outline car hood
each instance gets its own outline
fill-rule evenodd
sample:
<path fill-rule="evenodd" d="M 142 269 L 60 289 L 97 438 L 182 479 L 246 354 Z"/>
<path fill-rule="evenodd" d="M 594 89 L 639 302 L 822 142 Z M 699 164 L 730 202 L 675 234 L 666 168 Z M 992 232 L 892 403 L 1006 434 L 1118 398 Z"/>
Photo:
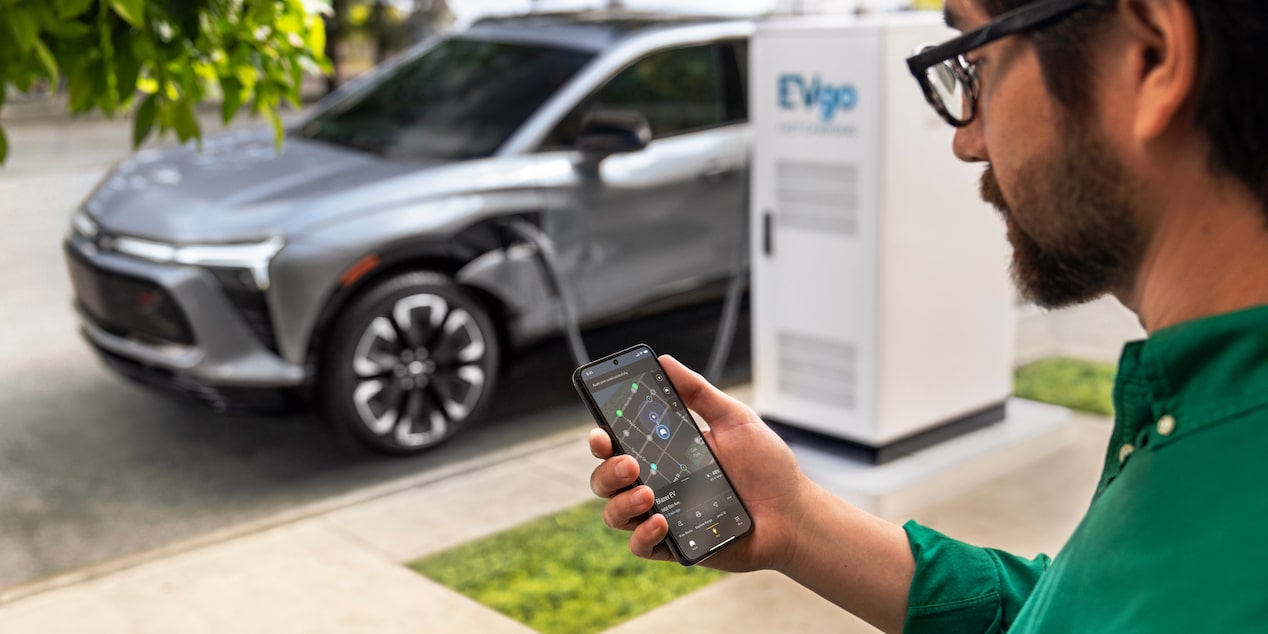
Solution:
<path fill-rule="evenodd" d="M 201 151 L 191 143 L 177 148 L 141 151 L 118 165 L 86 201 L 85 208 L 108 232 L 182 243 L 251 240 L 273 235 L 290 235 L 334 217 L 385 202 L 380 194 L 372 195 L 366 190 L 399 189 L 398 183 L 417 193 L 418 178 L 446 163 L 438 162 L 390 162 L 359 152 L 290 135 L 280 151 L 276 149 L 271 129 L 230 133 L 207 139 Z"/>

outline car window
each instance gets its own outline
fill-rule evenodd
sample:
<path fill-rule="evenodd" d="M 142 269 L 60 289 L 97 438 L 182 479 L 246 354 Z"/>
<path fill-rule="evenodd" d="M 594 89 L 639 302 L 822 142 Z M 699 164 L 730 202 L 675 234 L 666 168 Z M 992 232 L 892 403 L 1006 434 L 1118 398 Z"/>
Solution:
<path fill-rule="evenodd" d="M 717 49 L 711 44 L 654 53 L 626 68 L 582 102 L 564 117 L 543 143 L 543 149 L 571 148 L 575 143 L 582 118 L 594 108 L 607 108 L 637 111 L 648 119 L 654 139 L 719 125 L 730 121 L 717 62 Z"/>
<path fill-rule="evenodd" d="M 307 122 L 299 132 L 304 137 L 360 149 L 394 159 L 458 159 L 491 156 L 534 111 L 577 73 L 593 57 L 592 53 L 546 47 L 452 38 L 389 71 L 385 77 Z"/>

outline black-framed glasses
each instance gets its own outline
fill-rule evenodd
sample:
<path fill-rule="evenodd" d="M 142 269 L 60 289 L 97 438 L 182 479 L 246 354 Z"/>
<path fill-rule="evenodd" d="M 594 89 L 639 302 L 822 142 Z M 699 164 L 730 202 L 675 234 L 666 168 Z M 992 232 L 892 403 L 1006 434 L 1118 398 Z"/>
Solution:
<path fill-rule="evenodd" d="M 907 59 L 908 67 L 920 85 L 928 102 L 951 126 L 962 127 L 970 124 L 976 115 L 979 86 L 976 67 L 963 56 L 971 51 L 1007 36 L 1035 29 L 1068 16 L 1078 10 L 1098 4 L 1096 0 L 1038 0 L 1005 13 L 975 29 L 941 44 L 924 46 Z"/>

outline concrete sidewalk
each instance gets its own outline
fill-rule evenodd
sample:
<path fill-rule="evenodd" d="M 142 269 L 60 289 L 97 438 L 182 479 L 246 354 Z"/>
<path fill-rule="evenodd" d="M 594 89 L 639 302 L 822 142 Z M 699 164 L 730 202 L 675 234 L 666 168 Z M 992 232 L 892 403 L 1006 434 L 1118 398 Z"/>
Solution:
<path fill-rule="evenodd" d="M 403 563 L 590 499 L 588 476 L 595 463 L 584 442 L 591 420 L 578 406 L 572 431 L 445 469 L 421 479 L 401 481 L 170 547 L 0 592 L 0 633 L 337 632 L 530 632 L 529 628 L 408 570 Z M 1077 417 L 1073 443 L 1057 452 L 913 515 L 918 521 L 967 541 L 1027 555 L 1056 552 L 1082 516 L 1095 485 L 1111 425 L 1103 419 Z M 611 630 L 630 634 L 661 628 L 668 622 L 679 628 L 729 632 L 874 632 L 871 628 L 778 574 L 766 572 L 731 576 Z M 1094 356 L 1107 357 L 1122 343 L 1116 335 L 1104 335 L 1105 318 L 1121 319 L 1120 307 L 1090 306 L 1082 316 L 1057 315 L 1059 325 L 1035 313 L 1019 320 L 1019 355 L 1071 352 L 1053 332 L 1099 330 L 1098 340 L 1078 343 Z M 1128 322 L 1120 333 L 1133 336 Z"/>
<path fill-rule="evenodd" d="M 406 489 L 299 519 L 281 518 L 279 526 L 246 528 L 240 534 L 111 565 L 35 585 L 10 589 L 0 612 L 0 631 L 8 633 L 133 632 L 530 632 L 528 628 L 406 569 L 402 563 L 590 499 L 587 477 L 595 462 L 586 449 L 584 424 L 580 429 Z M 1090 496 L 1110 426 L 1100 419 L 1077 420 L 1079 440 L 1061 453 L 916 515 L 919 520 L 970 541 L 1012 549 L 1020 553 L 1055 552 L 1072 529 Z M 872 632 L 871 628 L 774 572 L 732 576 L 615 628 L 613 632 L 641 632 L 668 622 L 718 631 Z"/>

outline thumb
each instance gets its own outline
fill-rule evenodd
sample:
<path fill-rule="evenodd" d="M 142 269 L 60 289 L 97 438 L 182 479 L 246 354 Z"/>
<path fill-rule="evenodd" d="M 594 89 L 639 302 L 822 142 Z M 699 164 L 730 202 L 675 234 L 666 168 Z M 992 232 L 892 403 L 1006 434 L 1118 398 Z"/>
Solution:
<path fill-rule="evenodd" d="M 747 411 L 747 406 L 711 384 L 702 376 L 679 362 L 670 355 L 660 355 L 659 360 L 667 375 L 688 408 L 698 413 L 712 426 L 715 422 L 736 414 L 737 409 Z"/>

